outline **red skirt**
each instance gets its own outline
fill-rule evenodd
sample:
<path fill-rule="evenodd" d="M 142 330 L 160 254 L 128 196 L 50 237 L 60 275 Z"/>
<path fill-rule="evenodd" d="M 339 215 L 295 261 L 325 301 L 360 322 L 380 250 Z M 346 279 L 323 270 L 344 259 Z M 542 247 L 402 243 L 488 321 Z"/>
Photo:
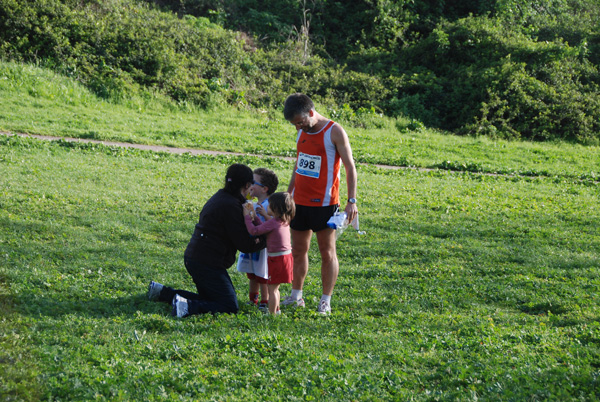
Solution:
<path fill-rule="evenodd" d="M 268 256 L 268 268 L 269 278 L 267 281 L 268 284 L 272 284 L 291 283 L 293 278 L 293 258 L 291 253 L 286 255 L 274 256 Z"/>

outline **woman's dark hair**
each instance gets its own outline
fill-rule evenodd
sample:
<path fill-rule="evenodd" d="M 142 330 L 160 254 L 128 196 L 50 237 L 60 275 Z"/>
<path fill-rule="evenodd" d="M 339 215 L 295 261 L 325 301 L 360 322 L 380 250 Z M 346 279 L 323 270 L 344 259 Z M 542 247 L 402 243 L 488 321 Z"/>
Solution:
<path fill-rule="evenodd" d="M 227 170 L 226 174 L 224 190 L 229 193 L 233 195 L 239 195 L 242 188 L 249 184 L 253 183 L 253 173 L 251 168 L 243 164 L 232 164 Z"/>
<path fill-rule="evenodd" d="M 296 210 L 294 201 L 290 193 L 286 192 L 279 192 L 272 194 L 269 198 L 269 207 L 273 213 L 277 214 L 281 219 L 283 221 L 288 223 L 294 218 Z"/>
<path fill-rule="evenodd" d="M 284 106 L 284 118 L 289 121 L 295 117 L 299 115 L 304 115 L 308 114 L 310 110 L 314 109 L 315 107 L 313 102 L 307 95 L 299 93 L 294 93 L 296 94 L 289 95 L 285 101 Z"/>

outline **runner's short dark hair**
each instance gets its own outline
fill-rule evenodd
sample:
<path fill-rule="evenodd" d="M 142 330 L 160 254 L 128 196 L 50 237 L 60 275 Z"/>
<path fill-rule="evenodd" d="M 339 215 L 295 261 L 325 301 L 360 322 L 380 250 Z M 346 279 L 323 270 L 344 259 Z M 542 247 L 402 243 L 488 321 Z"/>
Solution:
<path fill-rule="evenodd" d="M 309 111 L 315 108 L 313 101 L 306 95 L 301 93 L 296 93 L 288 96 L 284 104 L 284 118 L 289 121 L 298 115 L 305 115 L 309 113 Z"/>

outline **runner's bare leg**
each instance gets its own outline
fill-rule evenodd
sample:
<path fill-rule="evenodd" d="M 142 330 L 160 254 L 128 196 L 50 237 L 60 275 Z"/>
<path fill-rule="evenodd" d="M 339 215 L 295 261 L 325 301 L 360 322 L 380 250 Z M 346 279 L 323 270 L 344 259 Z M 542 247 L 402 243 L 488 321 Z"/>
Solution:
<path fill-rule="evenodd" d="M 322 278 L 323 294 L 331 296 L 336 283 L 339 272 L 339 263 L 337 258 L 335 230 L 328 228 L 317 232 L 317 240 L 321 257 L 321 274 Z"/>
<path fill-rule="evenodd" d="M 313 232 L 311 230 L 299 231 L 291 229 L 292 254 L 293 258 L 293 272 L 292 289 L 298 290 L 302 290 L 304 282 L 308 272 L 308 251 L 310 247 L 310 243 Z"/>

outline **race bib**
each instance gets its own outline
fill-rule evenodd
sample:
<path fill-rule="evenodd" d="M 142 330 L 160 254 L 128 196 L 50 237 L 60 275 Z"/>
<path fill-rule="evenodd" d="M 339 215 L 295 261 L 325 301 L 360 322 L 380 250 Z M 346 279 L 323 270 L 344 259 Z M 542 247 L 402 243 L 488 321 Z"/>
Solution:
<path fill-rule="evenodd" d="M 315 178 L 319 178 L 321 166 L 321 157 L 307 154 L 303 153 L 299 153 L 296 173 L 301 175 L 310 177 Z"/>

